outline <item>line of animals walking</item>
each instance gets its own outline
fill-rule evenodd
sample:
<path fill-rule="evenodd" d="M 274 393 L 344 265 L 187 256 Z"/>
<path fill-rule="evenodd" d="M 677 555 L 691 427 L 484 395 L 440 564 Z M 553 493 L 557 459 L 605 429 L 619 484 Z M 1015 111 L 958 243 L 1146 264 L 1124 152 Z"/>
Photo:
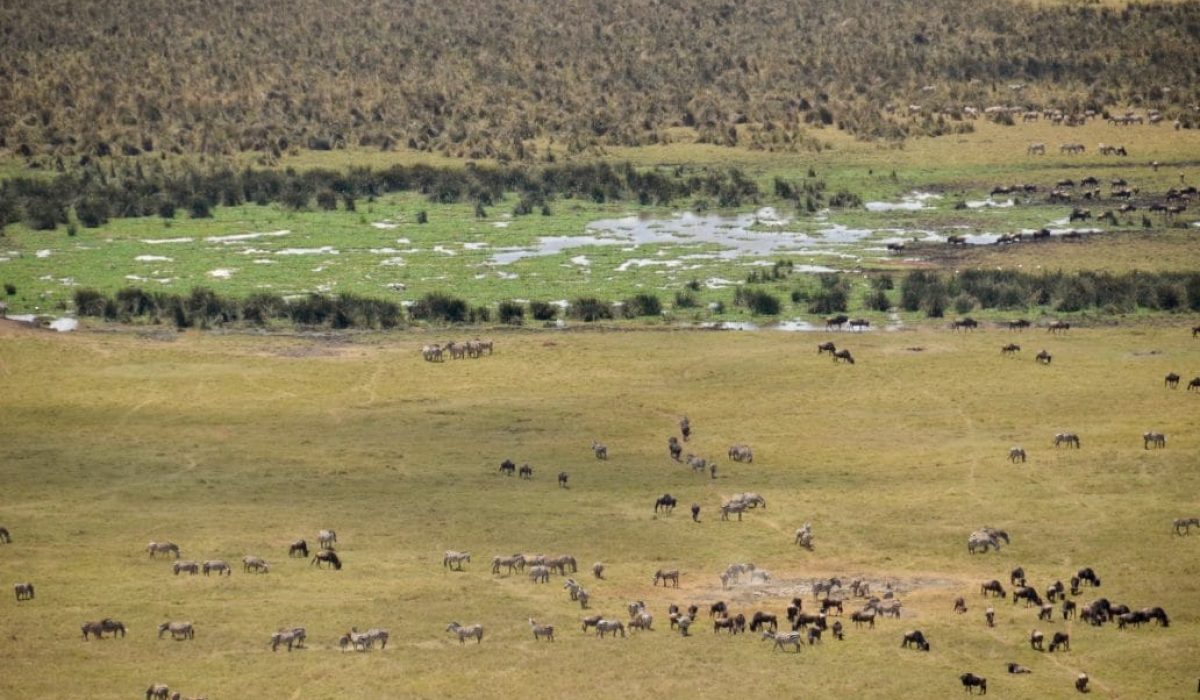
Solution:
<path fill-rule="evenodd" d="M 421 347 L 422 358 L 428 362 L 442 362 L 448 357 L 453 360 L 470 358 L 475 359 L 483 357 L 485 353 L 489 356 L 494 352 L 494 340 L 481 340 L 477 338 L 460 343 L 452 341 L 441 344 L 427 344 Z"/>

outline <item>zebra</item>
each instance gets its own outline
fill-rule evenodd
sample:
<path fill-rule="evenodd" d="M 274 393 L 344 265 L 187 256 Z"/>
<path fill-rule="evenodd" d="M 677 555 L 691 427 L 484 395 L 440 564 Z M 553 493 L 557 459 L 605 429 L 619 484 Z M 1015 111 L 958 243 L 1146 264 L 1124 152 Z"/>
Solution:
<path fill-rule="evenodd" d="M 1009 456 L 1010 462 L 1015 463 L 1019 461 L 1022 463 L 1026 463 L 1026 452 L 1021 446 L 1013 446 L 1009 452 Z"/>
<path fill-rule="evenodd" d="M 266 561 L 259 557 L 251 555 L 243 556 L 243 567 L 244 573 L 253 570 L 259 573 L 269 573 L 270 567 Z"/>
<path fill-rule="evenodd" d="M 608 456 L 607 446 L 602 443 L 593 440 L 591 448 L 596 458 L 600 460 L 607 460 Z"/>
<path fill-rule="evenodd" d="M 449 568 L 453 570 L 462 571 L 462 566 L 463 562 L 470 562 L 470 553 L 451 550 L 444 551 L 443 564 L 444 568 Z"/>
<path fill-rule="evenodd" d="M 728 453 L 729 458 L 737 462 L 753 463 L 753 455 L 752 450 L 748 445 L 742 444 L 735 444 L 730 447 Z"/>
<path fill-rule="evenodd" d="M 743 513 L 748 509 L 748 505 L 742 501 L 731 501 L 721 506 L 721 520 L 728 520 L 731 513 L 737 514 L 739 523 L 742 519 Z"/>
<path fill-rule="evenodd" d="M 11 543 L 11 537 L 9 531 L 4 527 L 0 526 L 0 543 L 5 544 Z"/>
<path fill-rule="evenodd" d="M 366 646 L 371 647 L 377 640 L 380 644 L 380 650 L 385 649 L 390 636 L 389 630 L 382 628 L 370 628 L 364 634 L 368 641 Z M 357 629 L 352 626 L 351 633 L 357 633 Z"/>
<path fill-rule="evenodd" d="M 17 601 L 32 600 L 35 596 L 34 584 L 27 582 L 14 584 L 14 591 Z"/>
<path fill-rule="evenodd" d="M 840 579 L 835 577 L 825 580 L 817 580 L 812 583 L 812 591 L 814 598 L 818 598 L 821 593 L 825 593 L 827 598 L 835 587 L 840 589 L 842 586 Z"/>
<path fill-rule="evenodd" d="M 653 617 L 649 612 L 642 611 L 636 615 L 632 616 L 628 624 L 629 630 L 637 629 L 641 631 L 652 631 Z"/>
<path fill-rule="evenodd" d="M 1071 433 L 1059 433 L 1055 435 L 1053 443 L 1056 448 L 1064 444 L 1070 448 L 1072 447 L 1077 449 L 1080 448 L 1080 440 L 1077 434 Z"/>
<path fill-rule="evenodd" d="M 530 568 L 528 575 L 534 583 L 548 583 L 550 574 L 550 568 L 544 565 L 538 565 Z"/>
<path fill-rule="evenodd" d="M 356 628 L 352 628 L 351 631 L 344 634 L 340 637 L 338 643 L 343 652 L 349 647 L 356 651 L 365 651 L 372 646 L 372 640 L 369 634 L 357 632 Z"/>
<path fill-rule="evenodd" d="M 105 618 L 100 621 L 89 621 L 84 623 L 81 627 L 84 642 L 88 640 L 89 634 L 93 635 L 98 639 L 103 639 L 103 632 L 112 632 L 114 637 L 119 633 L 123 639 L 126 635 L 127 630 L 124 624 L 111 618 Z"/>
<path fill-rule="evenodd" d="M 765 499 L 757 493 L 750 492 L 735 494 L 730 501 L 739 501 L 745 504 L 749 508 L 755 508 L 760 505 L 765 509 L 767 504 Z"/>
<path fill-rule="evenodd" d="M 623 639 L 626 635 L 625 625 L 621 621 L 617 620 L 601 619 L 596 624 L 597 633 L 602 639 L 608 633 L 612 633 L 615 638 L 618 631 Z"/>
<path fill-rule="evenodd" d="M 337 543 L 337 535 L 335 531 L 328 529 L 321 529 L 318 534 L 318 541 L 320 549 L 333 549 L 335 544 Z"/>
<path fill-rule="evenodd" d="M 586 609 L 589 607 L 590 595 L 586 590 L 579 586 L 576 595 L 582 609 Z"/>
<path fill-rule="evenodd" d="M 1166 439 L 1165 434 L 1151 431 L 1143 434 L 1144 448 L 1148 450 L 1152 445 L 1156 448 L 1165 448 L 1166 444 Z"/>
<path fill-rule="evenodd" d="M 634 601 L 627 604 L 627 609 L 631 617 L 635 617 L 646 610 L 646 606 L 644 601 Z"/>
<path fill-rule="evenodd" d="M 564 583 L 563 588 L 568 591 L 571 600 L 574 601 L 578 600 L 578 592 L 582 590 L 582 586 L 572 578 L 568 578 Z"/>
<path fill-rule="evenodd" d="M 605 565 L 601 562 L 595 562 L 592 567 L 592 572 L 594 577 L 598 579 L 603 580 L 604 578 L 603 574 L 605 569 Z"/>
<path fill-rule="evenodd" d="M 536 643 L 543 636 L 550 642 L 554 642 L 554 627 L 551 625 L 539 625 L 534 619 L 530 618 L 529 623 Z"/>
<path fill-rule="evenodd" d="M 292 651 L 293 647 L 303 648 L 303 643 L 306 639 L 306 630 L 302 626 L 297 628 L 283 629 L 271 635 L 269 642 L 273 652 L 277 651 L 278 646 L 286 643 L 288 652 Z"/>
<path fill-rule="evenodd" d="M 215 571 L 218 576 L 223 574 L 231 577 L 231 567 L 223 560 L 209 560 L 204 562 L 202 566 L 203 574 L 206 576 Z"/>
<path fill-rule="evenodd" d="M 686 458 L 686 463 L 691 467 L 694 472 L 702 472 L 707 468 L 708 464 L 706 460 L 689 453 Z"/>
<path fill-rule="evenodd" d="M 168 685 L 156 683 L 149 686 L 145 692 L 145 696 L 146 700 L 168 700 L 169 694 L 169 689 Z"/>
<path fill-rule="evenodd" d="M 668 439 L 668 446 L 670 455 L 673 460 L 678 462 L 680 460 L 682 452 L 682 447 L 677 438 L 671 435 Z"/>
<path fill-rule="evenodd" d="M 173 552 L 177 560 L 180 556 L 180 551 L 178 546 L 170 542 L 156 542 L 152 541 L 147 546 L 147 550 L 152 559 L 158 553 L 164 553 Z"/>
<path fill-rule="evenodd" d="M 977 550 L 981 550 L 986 553 L 990 547 L 998 551 L 1000 550 L 1000 543 L 998 538 L 982 531 L 975 531 L 969 536 L 967 545 L 969 553 L 974 554 Z"/>
<path fill-rule="evenodd" d="M 557 557 L 550 558 L 545 562 L 547 566 L 559 569 L 560 575 L 565 575 L 565 567 L 569 566 L 572 574 L 578 572 L 576 559 L 571 555 L 565 554 Z"/>
<path fill-rule="evenodd" d="M 660 579 L 663 583 L 664 587 L 666 587 L 668 581 L 673 582 L 673 587 L 678 588 L 679 584 L 680 573 L 678 569 L 666 570 L 661 569 L 656 571 L 654 578 L 654 586 L 657 586 Z"/>
<path fill-rule="evenodd" d="M 768 640 L 773 642 L 772 650 L 777 649 L 782 651 L 786 651 L 785 647 L 788 645 L 793 645 L 797 653 L 800 653 L 802 648 L 801 641 L 801 636 L 799 632 L 781 632 L 763 631 L 761 634 L 761 640 Z"/>
<path fill-rule="evenodd" d="M 1173 527 L 1176 535 L 1190 535 L 1190 527 L 1195 526 L 1200 527 L 1200 518 L 1177 518 L 1173 520 Z"/>
<path fill-rule="evenodd" d="M 694 618 L 688 615 L 683 615 L 676 617 L 673 623 L 679 629 L 681 636 L 685 637 L 689 636 L 689 630 Z"/>
<path fill-rule="evenodd" d="M 194 639 L 195 634 L 192 622 L 188 621 L 175 621 L 171 622 L 163 622 L 158 627 L 158 638 L 161 639 L 164 633 L 169 632 L 174 640 L 178 641 L 186 639 Z"/>
<path fill-rule="evenodd" d="M 679 424 L 680 430 L 683 437 L 683 441 L 687 442 L 690 438 L 691 432 L 690 421 L 686 415 L 681 418 Z"/>
<path fill-rule="evenodd" d="M 189 561 L 177 561 L 172 564 L 175 576 L 182 572 L 186 572 L 192 575 L 195 575 L 199 573 L 200 566 L 198 562 L 187 560 Z"/>
<path fill-rule="evenodd" d="M 484 627 L 480 624 L 475 624 L 465 627 L 456 622 L 452 622 L 446 629 L 446 631 L 455 633 L 458 637 L 460 644 L 465 644 L 466 639 L 473 637 L 477 639 L 477 644 L 481 643 L 484 632 Z"/>

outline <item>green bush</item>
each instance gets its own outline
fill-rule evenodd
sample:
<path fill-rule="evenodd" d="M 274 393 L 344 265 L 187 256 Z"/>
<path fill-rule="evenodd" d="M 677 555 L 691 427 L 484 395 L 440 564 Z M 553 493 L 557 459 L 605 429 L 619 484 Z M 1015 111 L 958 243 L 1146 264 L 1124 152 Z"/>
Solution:
<path fill-rule="evenodd" d="M 559 310 L 557 306 L 547 302 L 534 300 L 530 302 L 530 309 L 531 315 L 535 320 L 542 321 L 549 321 L 555 319 Z"/>
<path fill-rule="evenodd" d="M 739 287 L 735 293 L 734 304 L 749 310 L 756 315 L 777 315 L 781 309 L 781 301 L 773 295 L 764 291 Z"/>
<path fill-rule="evenodd" d="M 651 316 L 661 316 L 662 312 L 662 306 L 658 297 L 652 294 L 640 293 L 629 299 L 625 299 L 622 309 L 625 316 L 629 318 Z"/>
<path fill-rule="evenodd" d="M 612 319 L 613 315 L 611 305 L 596 298 L 590 297 L 581 297 L 572 301 L 568 309 L 569 316 L 587 322 Z"/>
<path fill-rule="evenodd" d="M 686 290 L 675 293 L 675 306 L 678 308 L 693 308 L 699 305 L 698 298 L 692 291 L 684 289 Z"/>
<path fill-rule="evenodd" d="M 96 290 L 88 288 L 80 288 L 75 290 L 74 295 L 74 303 L 77 315 L 99 317 L 104 315 L 104 311 L 107 298 L 104 294 Z"/>
<path fill-rule="evenodd" d="M 468 304 L 462 299 L 438 292 L 428 293 L 409 309 L 410 314 L 415 320 L 434 321 L 440 321 L 452 323 L 461 323 L 467 321 L 469 314 Z"/>
<path fill-rule="evenodd" d="M 110 209 L 107 200 L 99 197 L 92 196 L 84 199 L 77 203 L 75 207 L 76 217 L 85 228 L 96 228 L 107 223 L 110 215 Z"/>

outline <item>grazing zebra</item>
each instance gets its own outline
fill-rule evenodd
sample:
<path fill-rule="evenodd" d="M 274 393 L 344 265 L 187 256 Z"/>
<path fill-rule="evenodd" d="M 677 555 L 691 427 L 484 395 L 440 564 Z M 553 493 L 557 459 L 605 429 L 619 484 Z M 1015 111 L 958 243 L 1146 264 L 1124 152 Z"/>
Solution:
<path fill-rule="evenodd" d="M 1015 355 L 1016 353 L 1021 351 L 1020 345 L 1009 343 L 1011 344 L 1004 345 L 1001 350 L 1002 355 Z"/>
<path fill-rule="evenodd" d="M 974 554 L 977 550 L 981 550 L 986 553 L 989 548 L 1000 549 L 1000 543 L 998 538 L 981 531 L 977 531 L 968 536 L 968 552 Z"/>
<path fill-rule="evenodd" d="M 507 573 L 511 575 L 515 569 L 523 571 L 526 561 L 525 555 L 519 554 L 508 557 L 494 556 L 492 560 L 492 574 L 499 574 L 499 570 L 501 566 L 506 566 L 508 570 Z"/>
<path fill-rule="evenodd" d="M 1190 528 L 1193 526 L 1200 527 L 1200 518 L 1177 518 L 1173 520 L 1173 527 L 1176 535 L 1190 535 Z"/>
<path fill-rule="evenodd" d="M 1165 448 L 1166 444 L 1166 436 L 1162 433 L 1154 432 L 1143 433 L 1144 449 L 1149 450 L 1152 444 L 1155 448 Z"/>
<path fill-rule="evenodd" d="M 443 361 L 443 349 L 438 345 L 434 344 L 432 345 L 424 345 L 421 350 L 424 360 L 428 362 L 439 362 Z"/>
<path fill-rule="evenodd" d="M 678 569 L 666 570 L 661 569 L 656 571 L 653 585 L 656 586 L 661 579 L 665 588 L 668 582 L 669 581 L 673 583 L 673 587 L 678 588 L 679 586 L 680 573 Z"/>
<path fill-rule="evenodd" d="M 1064 444 L 1068 446 L 1066 447 L 1080 448 L 1080 440 L 1077 434 L 1071 433 L 1059 433 L 1055 435 L 1053 443 L 1056 448 Z"/>
<path fill-rule="evenodd" d="M 182 572 L 186 572 L 192 575 L 196 575 L 199 573 L 200 567 L 199 563 L 194 561 L 177 561 L 172 564 L 175 576 Z"/>
<path fill-rule="evenodd" d="M 707 468 L 708 464 L 707 460 L 701 458 L 689 453 L 686 458 L 687 464 L 691 467 L 694 472 L 702 472 Z"/>
<path fill-rule="evenodd" d="M 193 625 L 190 621 L 182 622 L 177 621 L 161 623 L 158 627 L 158 638 L 161 639 L 164 633 L 169 632 L 174 640 L 179 641 L 187 639 L 194 639 L 195 634 Z"/>
<path fill-rule="evenodd" d="M 632 616 L 628 624 L 629 630 L 637 629 L 640 631 L 652 631 L 653 617 L 650 613 L 643 611 L 636 615 Z"/>
<path fill-rule="evenodd" d="M 204 562 L 202 566 L 203 574 L 207 577 L 211 572 L 215 572 L 219 576 L 223 574 L 231 577 L 231 568 L 228 563 L 222 560 L 209 560 Z"/>
<path fill-rule="evenodd" d="M 289 557 L 298 556 L 305 558 L 309 557 L 309 549 L 305 539 L 299 539 L 290 544 L 288 554 Z"/>
<path fill-rule="evenodd" d="M 443 564 L 444 568 L 449 568 L 453 570 L 462 571 L 462 566 L 463 562 L 471 562 L 470 552 L 462 552 L 451 550 L 444 551 Z"/>
<path fill-rule="evenodd" d="M 901 648 L 908 648 L 913 645 L 918 649 L 926 652 L 930 651 L 930 645 L 920 629 L 907 632 L 903 636 Z"/>
<path fill-rule="evenodd" d="M 593 440 L 591 448 L 596 458 L 600 460 L 607 460 L 608 454 L 606 445 Z"/>
<path fill-rule="evenodd" d="M 614 639 L 618 631 L 623 639 L 626 635 L 625 625 L 621 621 L 617 620 L 601 619 L 595 625 L 598 635 L 602 638 L 608 633 L 613 633 Z"/>
<path fill-rule="evenodd" d="M 568 489 L 568 480 L 569 476 L 567 472 L 563 471 L 560 471 L 557 476 L 557 482 L 560 488 Z"/>
<path fill-rule="evenodd" d="M 785 646 L 792 645 L 798 654 L 802 650 L 801 640 L 801 635 L 797 632 L 785 632 L 781 633 L 769 631 L 763 631 L 761 634 L 761 640 L 769 640 L 773 642 L 772 651 L 776 649 L 786 651 Z"/>
<path fill-rule="evenodd" d="M 675 461 L 680 461 L 682 452 L 682 446 L 676 437 L 670 436 L 668 439 L 668 447 L 671 458 Z"/>
<path fill-rule="evenodd" d="M 605 569 L 605 565 L 601 562 L 595 562 L 592 567 L 592 573 L 595 578 L 603 580 L 604 578 L 603 573 Z"/>
<path fill-rule="evenodd" d="M 268 562 L 259 557 L 251 555 L 243 556 L 243 565 L 244 573 L 254 570 L 259 573 L 269 573 L 270 568 Z"/>
<path fill-rule="evenodd" d="M 577 561 L 572 555 L 566 554 L 559 556 L 550 558 L 545 560 L 545 564 L 550 567 L 558 569 L 560 575 L 565 575 L 568 565 L 572 574 L 578 572 Z"/>
<path fill-rule="evenodd" d="M 1169 388 L 1175 389 L 1177 388 L 1181 378 L 1177 373 L 1172 372 L 1165 376 L 1164 385 Z"/>
<path fill-rule="evenodd" d="M 445 630 L 456 634 L 461 644 L 465 644 L 466 639 L 473 637 L 477 639 L 477 644 L 481 643 L 484 631 L 482 624 L 476 624 L 465 627 L 456 622 L 452 622 Z"/>
<path fill-rule="evenodd" d="M 5 527 L 0 527 L 0 543 L 6 544 L 11 543 L 11 537 L 9 532 Z"/>
<path fill-rule="evenodd" d="M 126 636 L 126 628 L 124 624 L 110 618 L 106 618 L 100 621 L 91 621 L 85 622 L 81 627 L 84 642 L 88 640 L 89 634 L 95 636 L 96 639 L 103 639 L 103 632 L 112 632 L 114 637 L 119 633 L 122 638 Z"/>
<path fill-rule="evenodd" d="M 318 534 L 318 541 L 321 549 L 333 549 L 335 544 L 337 543 L 337 536 L 335 531 L 327 529 L 321 529 Z"/>
<path fill-rule="evenodd" d="M 1035 357 L 1035 362 L 1048 365 L 1052 363 L 1052 357 L 1050 353 L 1043 349 Z"/>
<path fill-rule="evenodd" d="M 155 542 L 153 541 L 148 544 L 147 549 L 151 558 L 160 553 L 174 553 L 176 559 L 180 558 L 180 551 L 178 546 L 170 542 Z"/>
<path fill-rule="evenodd" d="M 17 601 L 21 601 L 34 599 L 35 595 L 34 584 L 27 582 L 14 584 L 14 590 Z"/>
<path fill-rule="evenodd" d="M 553 625 L 539 625 L 534 619 L 530 618 L 529 622 L 535 642 L 544 637 L 550 642 L 554 642 L 554 629 Z"/>
<path fill-rule="evenodd" d="M 293 647 L 303 648 L 303 644 L 306 639 L 306 630 L 302 627 L 297 628 L 283 629 L 271 635 L 269 642 L 274 653 L 281 644 L 287 644 L 287 651 L 292 651 Z"/>
<path fill-rule="evenodd" d="M 322 563 L 330 564 L 336 570 L 341 570 L 342 564 L 338 555 L 333 550 L 321 550 L 316 553 L 311 561 L 311 565 L 315 565 L 320 569 Z"/>
<path fill-rule="evenodd" d="M 735 444 L 730 447 L 728 451 L 729 458 L 737 462 L 753 463 L 753 455 L 752 450 L 748 445 L 742 444 Z"/>
<path fill-rule="evenodd" d="M 168 700 L 169 696 L 169 687 L 164 684 L 159 684 L 155 683 L 148 687 L 145 693 L 146 700 Z"/>
<path fill-rule="evenodd" d="M 742 519 L 742 514 L 748 509 L 748 505 L 742 501 L 732 501 L 721 506 L 721 520 L 728 520 L 731 513 L 737 514 L 739 523 Z"/>
<path fill-rule="evenodd" d="M 548 583 L 551 569 L 543 564 L 530 567 L 528 575 L 534 583 Z"/>
<path fill-rule="evenodd" d="M 828 597 L 834 588 L 841 588 L 842 584 L 839 578 L 834 577 L 829 579 L 814 581 L 812 585 L 812 591 L 814 598 L 818 598 L 823 592 Z"/>
<path fill-rule="evenodd" d="M 960 681 L 967 692 L 973 694 L 974 688 L 978 687 L 983 695 L 987 693 L 987 683 L 986 678 L 980 677 L 968 672 L 960 675 Z"/>
<path fill-rule="evenodd" d="M 356 651 L 367 651 L 372 645 L 372 639 L 368 633 L 359 633 L 356 628 L 352 628 L 351 631 L 344 634 L 340 637 L 338 643 L 343 652 L 349 647 Z"/>
<path fill-rule="evenodd" d="M 533 474 L 533 468 L 527 463 L 522 465 L 518 471 L 519 479 L 531 479 Z"/>
<path fill-rule="evenodd" d="M 1013 446 L 1009 452 L 1009 456 L 1010 462 L 1015 463 L 1019 461 L 1022 463 L 1026 463 L 1026 452 L 1021 446 Z"/>
<path fill-rule="evenodd" d="M 795 543 L 799 546 L 811 551 L 813 548 L 813 536 L 810 525 L 807 522 L 804 527 L 797 529 L 795 535 Z"/>
<path fill-rule="evenodd" d="M 748 508 L 755 508 L 760 505 L 765 509 L 767 504 L 765 498 L 757 493 L 751 492 L 735 494 L 730 500 L 744 503 Z"/>

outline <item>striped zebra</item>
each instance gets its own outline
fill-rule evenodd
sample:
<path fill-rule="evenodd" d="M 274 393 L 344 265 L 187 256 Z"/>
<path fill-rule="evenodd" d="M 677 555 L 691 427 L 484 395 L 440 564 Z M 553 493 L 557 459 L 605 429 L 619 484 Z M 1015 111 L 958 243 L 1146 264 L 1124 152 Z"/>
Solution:
<path fill-rule="evenodd" d="M 553 625 L 539 625 L 534 619 L 530 618 L 529 622 L 535 642 L 544 636 L 549 642 L 554 642 L 554 629 Z"/>
<path fill-rule="evenodd" d="M 1200 527 L 1200 518 L 1177 518 L 1173 520 L 1173 526 L 1175 534 L 1180 535 L 1190 535 L 1190 528 L 1193 526 Z"/>
<path fill-rule="evenodd" d="M 656 571 L 654 578 L 654 586 L 657 586 L 660 579 L 663 583 L 664 587 L 666 587 L 668 581 L 673 582 L 673 587 L 678 588 L 679 584 L 680 573 L 678 569 L 668 570 L 660 570 L 662 569 Z"/>
<path fill-rule="evenodd" d="M 1026 452 L 1021 446 L 1013 446 L 1009 452 L 1009 460 L 1013 463 L 1019 462 L 1024 463 L 1026 462 Z"/>
<path fill-rule="evenodd" d="M 511 575 L 515 569 L 523 569 L 526 562 L 525 555 L 518 554 L 513 556 L 508 557 L 494 556 L 492 560 L 492 574 L 499 574 L 501 565 L 507 567 L 507 573 Z"/>
<path fill-rule="evenodd" d="M 999 538 L 981 530 L 970 533 L 967 544 L 969 553 L 973 554 L 977 551 L 987 552 L 990 547 L 998 551 L 1000 550 Z"/>
<path fill-rule="evenodd" d="M 338 639 L 339 646 L 343 652 L 348 648 L 358 651 L 365 651 L 370 648 L 372 639 L 365 633 L 360 633 L 352 629 L 351 631 L 344 634 Z"/>
<path fill-rule="evenodd" d="M 608 456 L 607 446 L 602 443 L 593 440 L 591 448 L 596 458 L 600 460 L 607 460 Z"/>
<path fill-rule="evenodd" d="M 737 514 L 739 523 L 742 519 L 742 516 L 749 507 L 744 501 L 731 501 L 721 506 L 721 520 L 729 520 L 729 514 Z"/>
<path fill-rule="evenodd" d="M 149 686 L 145 692 L 145 696 L 146 700 L 168 700 L 169 694 L 169 687 L 164 684 L 160 684 L 156 683 Z"/>
<path fill-rule="evenodd" d="M 787 645 L 792 645 L 795 649 L 797 653 L 801 652 L 801 634 L 798 632 L 780 632 L 762 631 L 761 636 L 762 640 L 768 640 L 773 641 L 772 650 L 777 649 L 784 651 Z"/>
<path fill-rule="evenodd" d="M 318 534 L 318 539 L 319 547 L 323 549 L 333 549 L 335 544 L 337 543 L 337 535 L 335 531 L 328 529 L 321 529 Z"/>
<path fill-rule="evenodd" d="M 1080 440 L 1077 434 L 1071 433 L 1059 433 L 1055 435 L 1053 443 L 1056 448 L 1064 444 L 1068 447 L 1079 448 L 1080 446 Z"/>
<path fill-rule="evenodd" d="M 602 619 L 596 623 L 597 634 L 602 638 L 609 632 L 615 637 L 618 631 L 623 639 L 626 635 L 625 626 L 621 621 L 617 620 Z"/>
<path fill-rule="evenodd" d="M 528 575 L 534 583 L 548 583 L 551 569 L 549 567 L 542 565 L 538 565 L 530 568 Z"/>
<path fill-rule="evenodd" d="M 147 550 L 152 558 L 157 554 L 174 553 L 176 559 L 180 558 L 180 551 L 178 546 L 170 542 L 158 542 L 152 541 L 147 545 Z"/>
<path fill-rule="evenodd" d="M 200 567 L 199 563 L 194 561 L 187 560 L 183 561 L 177 561 L 172 564 L 175 576 L 182 572 L 186 572 L 192 575 L 195 575 L 199 573 Z"/>
<path fill-rule="evenodd" d="M 1166 444 L 1166 436 L 1162 433 L 1154 432 L 1150 431 L 1143 434 L 1144 448 L 1148 450 L 1152 446 L 1156 448 L 1165 448 Z"/>
<path fill-rule="evenodd" d="M 470 552 L 462 552 L 451 550 L 444 551 L 443 566 L 453 570 L 462 571 L 462 566 L 463 562 L 470 562 Z"/>
<path fill-rule="evenodd" d="M 202 567 L 203 575 L 208 576 L 211 572 L 215 572 L 219 576 L 223 574 L 231 577 L 231 567 L 223 560 L 208 560 L 203 563 Z"/>
<path fill-rule="evenodd" d="M 164 633 L 169 632 L 174 640 L 194 639 L 195 634 L 192 622 L 188 621 L 185 622 L 177 621 L 161 623 L 158 627 L 158 638 L 161 639 Z"/>
<path fill-rule="evenodd" d="M 545 564 L 550 567 L 559 569 L 560 575 L 565 575 L 565 568 L 569 566 L 571 573 L 578 573 L 577 562 L 574 556 L 567 554 L 556 557 L 545 559 Z"/>
<path fill-rule="evenodd" d="M 252 570 L 258 573 L 269 573 L 270 567 L 266 561 L 259 557 L 251 555 L 248 555 L 243 558 L 243 567 L 244 573 L 248 572 Z"/>
<path fill-rule="evenodd" d="M 270 645 L 274 653 L 280 645 L 286 644 L 288 652 L 292 651 L 293 647 L 302 648 L 303 644 L 306 639 L 306 630 L 302 626 L 297 628 L 283 629 L 273 634 L 270 639 Z"/>
<path fill-rule="evenodd" d="M 652 631 L 653 617 L 649 612 L 641 611 L 630 619 L 628 626 L 630 630 L 637 629 L 641 631 Z"/>
<path fill-rule="evenodd" d="M 465 627 L 456 622 L 452 622 L 445 630 L 456 634 L 461 644 L 465 644 L 466 639 L 472 637 L 476 638 L 477 643 L 481 643 L 484 631 L 482 624 L 476 624 Z"/>

